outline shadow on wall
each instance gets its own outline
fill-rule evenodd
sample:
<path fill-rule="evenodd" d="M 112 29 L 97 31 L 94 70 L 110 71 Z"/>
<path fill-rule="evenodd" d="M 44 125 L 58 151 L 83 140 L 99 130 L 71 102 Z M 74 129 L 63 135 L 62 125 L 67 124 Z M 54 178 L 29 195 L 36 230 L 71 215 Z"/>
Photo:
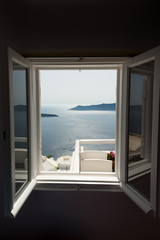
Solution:
<path fill-rule="evenodd" d="M 33 191 L 21 210 L 15 219 L 6 219 L 2 225 L 1 230 L 1 234 L 3 238 L 17 237 L 15 239 L 26 239 L 33 237 L 43 239 L 88 239 L 115 239 L 120 238 L 127 239 L 160 239 L 160 221 L 144 214 L 123 192 L 94 192 L 80 191 L 76 192 L 48 191 Z"/>

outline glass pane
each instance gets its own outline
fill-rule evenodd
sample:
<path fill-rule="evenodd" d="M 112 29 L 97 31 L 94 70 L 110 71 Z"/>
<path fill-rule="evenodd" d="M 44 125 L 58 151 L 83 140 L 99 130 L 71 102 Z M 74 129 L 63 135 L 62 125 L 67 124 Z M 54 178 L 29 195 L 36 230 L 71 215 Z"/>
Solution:
<path fill-rule="evenodd" d="M 129 108 L 129 117 L 128 140 L 128 183 L 137 190 L 148 199 L 150 199 L 150 183 L 151 161 L 151 140 L 152 118 L 152 107 L 153 89 L 154 67 L 154 61 L 151 61 L 144 64 L 134 67 L 130 69 L 130 85 Z"/>
<path fill-rule="evenodd" d="M 13 73 L 12 77 L 13 83 L 13 93 L 14 115 L 14 143 L 15 149 L 14 147 L 15 155 L 15 193 L 16 195 L 28 180 L 28 117 L 27 90 L 27 72 L 26 68 L 14 62 L 13 63 Z"/>

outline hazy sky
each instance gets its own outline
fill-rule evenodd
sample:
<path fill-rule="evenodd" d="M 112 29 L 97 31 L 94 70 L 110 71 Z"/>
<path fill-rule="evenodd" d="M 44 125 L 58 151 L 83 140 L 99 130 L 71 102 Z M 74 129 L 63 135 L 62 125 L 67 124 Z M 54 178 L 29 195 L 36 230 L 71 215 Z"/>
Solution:
<path fill-rule="evenodd" d="M 40 70 L 41 92 L 41 105 L 50 104 L 93 104 L 108 103 L 112 103 L 116 102 L 116 90 L 117 70 L 80 70 L 82 71 L 76 70 Z"/>
<path fill-rule="evenodd" d="M 14 105 L 20 104 L 25 105 L 26 105 L 26 71 L 24 70 L 14 70 L 13 73 L 13 101 Z"/>
<path fill-rule="evenodd" d="M 133 74 L 131 75 L 130 90 L 131 88 L 130 93 L 130 104 L 133 105 L 141 105 L 142 103 L 143 89 L 143 85 L 144 75 L 138 74 Z"/>

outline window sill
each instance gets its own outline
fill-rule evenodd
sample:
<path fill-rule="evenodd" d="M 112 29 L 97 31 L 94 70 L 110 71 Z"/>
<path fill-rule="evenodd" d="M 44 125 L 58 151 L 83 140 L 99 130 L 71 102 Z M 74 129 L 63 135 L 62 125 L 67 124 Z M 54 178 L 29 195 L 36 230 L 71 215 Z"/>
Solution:
<path fill-rule="evenodd" d="M 35 190 L 85 190 L 106 191 L 121 191 L 120 184 L 119 180 L 115 174 L 116 173 L 110 174 L 96 174 L 92 173 L 88 174 L 84 173 L 76 174 L 68 174 L 64 173 L 66 174 L 41 174 L 36 177 L 36 182 L 37 182 Z"/>
<path fill-rule="evenodd" d="M 84 181 L 102 182 L 119 182 L 119 180 L 115 173 L 91 173 L 87 172 L 75 173 L 67 172 L 63 173 L 51 172 L 44 172 L 38 175 L 37 174 L 36 180 L 39 181 L 77 181 L 75 182 L 80 181 L 86 182 Z"/>

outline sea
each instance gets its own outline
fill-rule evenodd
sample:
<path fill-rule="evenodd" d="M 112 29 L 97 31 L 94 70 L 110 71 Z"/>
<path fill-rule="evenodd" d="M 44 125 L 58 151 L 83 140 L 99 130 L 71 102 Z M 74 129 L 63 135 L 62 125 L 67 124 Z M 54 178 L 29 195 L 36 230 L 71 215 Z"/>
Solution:
<path fill-rule="evenodd" d="M 75 141 L 78 139 L 115 139 L 116 127 L 116 111 L 82 111 L 68 110 L 71 108 L 76 106 L 74 105 L 56 104 L 58 105 L 43 105 L 41 108 L 41 113 L 54 114 L 58 115 L 58 117 L 41 117 L 41 131 L 42 155 L 46 156 L 51 155 L 56 160 L 59 156 L 67 155 L 71 156 L 75 148 Z M 84 146 L 84 150 L 115 150 L 115 144 L 88 144 Z"/>
<path fill-rule="evenodd" d="M 46 117 L 48 116 L 41 117 L 41 139 L 42 155 L 46 156 L 51 155 L 55 160 L 61 156 L 66 155 L 72 156 L 72 154 L 75 148 L 75 141 L 81 139 L 115 139 L 116 135 L 116 111 L 81 111 L 69 110 L 77 105 L 56 104 L 58 105 L 43 105 L 41 108 L 41 113 L 52 114 L 58 115 L 58 117 Z M 135 106 L 130 108 L 129 115 L 129 132 L 133 134 L 141 134 L 142 116 L 142 112 L 141 107 Z M 15 137 L 27 137 L 28 133 L 27 120 L 27 116 L 26 111 L 14 111 Z M 115 151 L 115 144 L 92 144 L 88 145 L 84 145 L 84 150 L 100 150 Z M 15 142 L 15 147 L 20 148 L 27 148 L 28 142 Z"/>

